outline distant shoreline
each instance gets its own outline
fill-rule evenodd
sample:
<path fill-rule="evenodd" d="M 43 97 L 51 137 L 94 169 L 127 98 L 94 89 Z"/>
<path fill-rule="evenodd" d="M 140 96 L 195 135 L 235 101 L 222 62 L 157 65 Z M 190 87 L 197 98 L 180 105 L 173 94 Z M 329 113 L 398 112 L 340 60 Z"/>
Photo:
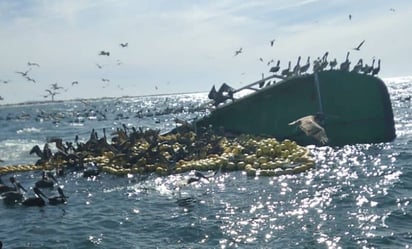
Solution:
<path fill-rule="evenodd" d="M 196 92 L 174 93 L 153 94 L 143 95 L 131 96 L 127 95 L 118 97 L 108 97 L 86 98 L 80 98 L 61 100 L 53 100 L 55 101 L 49 100 L 28 101 L 16 103 L 12 103 L 0 104 L 0 108 L 3 107 L 10 107 L 19 106 L 30 105 L 45 104 L 56 103 L 75 102 L 79 102 L 83 100 L 91 101 L 102 100 L 122 99 L 133 98 L 148 97 L 159 96 L 180 95 L 193 94 L 204 93 L 206 92 L 200 91 Z"/>

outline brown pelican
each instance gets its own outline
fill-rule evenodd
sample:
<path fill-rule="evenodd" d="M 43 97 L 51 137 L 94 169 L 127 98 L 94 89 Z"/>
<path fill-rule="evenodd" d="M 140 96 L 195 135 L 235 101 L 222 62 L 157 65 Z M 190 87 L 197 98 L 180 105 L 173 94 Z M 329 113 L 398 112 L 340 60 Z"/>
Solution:
<path fill-rule="evenodd" d="M 39 188 L 53 188 L 55 182 L 56 183 L 57 183 L 57 179 L 55 178 L 51 172 L 48 172 L 42 171 L 42 179 L 38 180 L 35 184 L 36 187 Z"/>
<path fill-rule="evenodd" d="M 309 70 L 310 64 L 310 56 L 308 56 L 306 64 L 301 67 L 300 72 L 303 73 L 307 72 L 308 68 Z"/>
<path fill-rule="evenodd" d="M 337 66 L 337 61 L 335 57 L 334 60 L 333 60 L 329 63 L 331 71 L 332 70 Z"/>
<path fill-rule="evenodd" d="M 120 43 L 120 46 L 123 47 L 123 48 L 128 46 L 128 45 L 127 41 L 126 43 Z"/>
<path fill-rule="evenodd" d="M 16 181 L 15 177 L 10 177 L 9 179 L 12 184 L 12 187 L 2 184 L 0 184 L 0 194 L 11 191 L 18 191 L 16 190 L 21 189 L 25 190 L 21 184 L 17 181 Z"/>
<path fill-rule="evenodd" d="M 340 70 L 345 71 L 349 71 L 350 63 L 349 59 L 348 59 L 350 52 L 347 52 L 346 59 L 342 64 L 341 62 L 340 69 Z"/>
<path fill-rule="evenodd" d="M 67 203 L 67 199 L 68 197 L 64 195 L 63 190 L 59 187 L 57 188 L 59 195 L 54 196 L 50 197 L 47 198 L 49 202 L 50 205 L 54 205 L 63 204 Z"/>
<path fill-rule="evenodd" d="M 231 87 L 225 83 L 224 82 L 217 92 L 215 87 L 214 85 L 208 95 L 208 98 L 212 100 L 214 100 L 214 105 L 216 106 L 224 102 L 229 99 L 234 100 L 233 95 L 235 89 Z"/>
<path fill-rule="evenodd" d="M 293 70 L 293 74 L 295 75 L 299 75 L 300 73 L 300 64 L 301 56 L 299 56 L 297 62 L 297 64 L 295 66 Z"/>
<path fill-rule="evenodd" d="M 320 67 L 320 68 L 323 72 L 324 68 L 325 70 L 328 64 L 327 58 L 328 56 L 328 52 L 326 52 L 323 56 L 321 60 Z"/>
<path fill-rule="evenodd" d="M 288 68 L 287 68 L 283 70 L 282 69 L 281 75 L 287 77 L 290 75 L 291 63 L 291 61 L 289 61 L 288 66 Z"/>
<path fill-rule="evenodd" d="M 45 202 L 42 196 L 46 198 L 47 200 L 47 196 L 46 196 L 36 187 L 34 187 L 33 190 L 36 196 L 37 197 L 32 197 L 24 200 L 22 203 L 22 205 L 27 206 L 36 206 L 41 207 L 45 206 Z"/>
<path fill-rule="evenodd" d="M 353 67 L 352 71 L 355 72 L 359 73 L 360 71 L 363 67 L 363 61 L 364 60 L 360 59 L 359 60 L 355 66 Z"/>
<path fill-rule="evenodd" d="M 372 69 L 372 75 L 377 75 L 379 73 L 380 69 L 380 59 L 378 59 L 378 66 L 377 67 Z"/>
<path fill-rule="evenodd" d="M 235 56 L 236 56 L 240 54 L 241 52 L 242 54 L 242 48 L 238 49 L 240 50 L 235 51 L 234 57 Z"/>
<path fill-rule="evenodd" d="M 46 143 L 43 148 L 43 152 L 38 145 L 36 145 L 31 149 L 30 154 L 36 153 L 35 154 L 40 158 L 36 163 L 36 165 L 40 165 L 50 160 L 52 156 L 52 153 L 48 146 L 48 144 Z"/>
<path fill-rule="evenodd" d="M 329 141 L 324 128 L 320 126 L 318 122 L 320 122 L 321 117 L 320 113 L 315 115 L 308 115 L 290 123 L 288 124 L 291 125 L 298 125 L 301 130 L 308 136 L 312 136 L 313 137 L 323 144 L 325 144 Z"/>
<path fill-rule="evenodd" d="M 275 73 L 279 71 L 280 67 L 280 60 L 278 60 L 276 66 L 270 68 L 270 72 L 273 73 Z"/>
<path fill-rule="evenodd" d="M 28 191 L 17 181 L 16 181 L 14 177 L 10 177 L 10 181 L 12 182 L 15 187 L 11 190 L 6 192 L 1 193 L 1 197 L 3 197 L 3 201 L 7 204 L 14 204 L 21 201 L 23 199 L 23 195 L 20 190 L 24 190 L 22 191 L 26 192 Z"/>
<path fill-rule="evenodd" d="M 365 40 L 364 40 L 356 47 L 352 49 L 355 50 L 359 51 L 362 45 L 364 44 Z"/>

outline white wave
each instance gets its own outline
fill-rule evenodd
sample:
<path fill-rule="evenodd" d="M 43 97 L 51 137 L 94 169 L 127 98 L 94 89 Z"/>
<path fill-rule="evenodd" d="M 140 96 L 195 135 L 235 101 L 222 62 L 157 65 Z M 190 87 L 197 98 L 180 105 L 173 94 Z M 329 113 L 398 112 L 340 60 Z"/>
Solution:
<path fill-rule="evenodd" d="M 0 141 L 0 158 L 5 162 L 2 164 L 7 164 L 9 165 L 19 163 L 24 163 L 29 162 L 34 163 L 38 159 L 36 155 L 30 155 L 30 151 L 32 147 L 38 144 L 43 144 L 43 142 L 37 140 L 15 139 L 6 140 Z"/>
<path fill-rule="evenodd" d="M 397 77 L 393 77 L 383 78 L 383 81 L 386 83 L 392 84 L 403 83 L 411 82 L 412 80 L 412 76 L 401 76 Z"/>
<path fill-rule="evenodd" d="M 34 127 L 30 127 L 28 128 L 24 128 L 19 130 L 18 129 L 16 133 L 18 134 L 33 133 L 40 133 L 41 131 L 42 130 Z"/>

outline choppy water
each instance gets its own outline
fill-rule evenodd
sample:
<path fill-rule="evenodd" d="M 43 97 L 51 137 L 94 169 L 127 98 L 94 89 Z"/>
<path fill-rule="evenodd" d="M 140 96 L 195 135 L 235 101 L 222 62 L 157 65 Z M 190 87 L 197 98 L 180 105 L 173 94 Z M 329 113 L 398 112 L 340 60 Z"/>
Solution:
<path fill-rule="evenodd" d="M 411 78 L 386 79 L 391 96 L 395 117 L 397 137 L 394 142 L 382 144 L 367 144 L 334 148 L 328 147 L 318 148 L 310 147 L 317 159 L 316 168 L 298 175 L 275 177 L 248 177 L 242 172 L 223 173 L 208 182 L 204 181 L 183 187 L 179 192 L 175 185 L 184 175 L 142 178 L 138 176 L 119 177 L 103 174 L 94 179 L 84 179 L 80 173 L 72 173 L 59 180 L 69 198 L 67 205 L 38 207 L 6 206 L 0 203 L 0 239 L 6 248 L 409 248 L 412 243 L 412 113 L 411 108 L 412 82 Z M 76 134 L 86 141 L 92 128 L 100 132 L 103 128 L 115 130 L 123 124 L 168 130 L 173 127 L 173 117 L 191 119 L 204 113 L 201 107 L 207 94 L 196 95 L 168 96 L 91 101 L 86 104 L 80 102 L 4 107 L 0 107 L 0 158 L 5 161 L 0 166 L 21 163 L 34 163 L 37 158 L 28 154 L 33 145 L 45 143 L 47 137 L 59 136 L 66 140 L 73 140 Z M 15 174 L 23 186 L 30 187 L 40 176 L 40 171 Z M 7 183 L 9 175 L 1 177 Z"/>

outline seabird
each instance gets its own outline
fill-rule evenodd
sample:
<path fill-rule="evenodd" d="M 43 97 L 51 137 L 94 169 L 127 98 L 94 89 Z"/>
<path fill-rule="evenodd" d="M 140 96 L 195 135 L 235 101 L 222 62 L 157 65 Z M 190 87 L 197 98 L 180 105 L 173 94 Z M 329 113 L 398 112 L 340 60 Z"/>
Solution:
<path fill-rule="evenodd" d="M 39 188 L 53 188 L 55 181 L 57 184 L 57 179 L 55 178 L 51 172 L 48 172 L 42 171 L 42 179 L 38 180 L 35 184 L 36 187 Z"/>
<path fill-rule="evenodd" d="M 110 82 L 110 80 L 105 78 L 100 79 L 104 82 Z"/>
<path fill-rule="evenodd" d="M 5 84 L 9 83 L 11 81 L 9 80 L 3 80 L 2 82 Z"/>
<path fill-rule="evenodd" d="M 41 66 L 37 63 L 32 62 L 28 62 L 27 65 L 30 66 L 35 66 L 39 67 Z"/>
<path fill-rule="evenodd" d="M 270 45 L 273 47 L 275 40 L 276 39 L 274 39 L 270 41 Z"/>
<path fill-rule="evenodd" d="M 59 187 L 58 186 L 57 190 L 59 194 L 59 195 L 54 196 L 50 197 L 47 198 L 49 202 L 50 205 L 54 205 L 63 204 L 67 203 L 67 199 L 68 197 L 64 195 L 63 190 Z"/>
<path fill-rule="evenodd" d="M 323 56 L 320 63 L 320 67 L 323 72 L 324 68 L 325 70 L 328 64 L 327 58 L 328 56 L 328 52 L 326 52 Z"/>
<path fill-rule="evenodd" d="M 31 69 L 30 67 L 30 69 L 24 72 L 18 71 L 17 71 L 14 73 L 20 74 L 24 77 L 26 77 L 28 73 Z"/>
<path fill-rule="evenodd" d="M 1 193 L 1 197 L 3 197 L 3 201 L 7 204 L 14 204 L 21 201 L 23 199 L 23 195 L 20 190 L 24 190 L 22 191 L 26 192 L 28 191 L 17 181 L 16 181 L 14 177 L 10 177 L 10 180 L 15 187 L 11 190 L 6 192 Z"/>
<path fill-rule="evenodd" d="M 273 73 L 275 73 L 279 71 L 280 67 L 280 60 L 278 60 L 276 66 L 270 68 L 270 72 Z"/>
<path fill-rule="evenodd" d="M 110 56 L 110 52 L 106 51 L 100 51 L 99 55 Z"/>
<path fill-rule="evenodd" d="M 214 84 L 208 95 L 208 98 L 214 101 L 213 105 L 217 106 L 221 103 L 222 103 L 229 99 L 234 100 L 233 96 L 235 89 L 231 87 L 225 83 L 224 82 L 217 92 Z"/>
<path fill-rule="evenodd" d="M 308 56 L 306 64 L 301 67 L 300 70 L 301 73 L 304 73 L 309 69 L 310 65 L 310 56 Z"/>
<path fill-rule="evenodd" d="M 17 181 L 16 181 L 15 177 L 10 177 L 9 179 L 12 184 L 12 187 L 2 184 L 0 184 L 0 194 L 11 191 L 15 191 L 19 189 L 19 188 L 24 189 L 21 184 Z"/>
<path fill-rule="evenodd" d="M 123 48 L 128 46 L 128 45 L 127 41 L 126 43 L 120 43 L 120 46 L 123 47 Z"/>
<path fill-rule="evenodd" d="M 288 66 L 288 68 L 287 68 L 283 70 L 282 69 L 281 75 L 287 77 L 290 75 L 291 63 L 291 61 L 289 61 Z"/>
<path fill-rule="evenodd" d="M 63 87 L 59 86 L 58 87 L 58 83 L 55 83 L 50 85 L 51 86 L 53 90 L 64 89 Z"/>
<path fill-rule="evenodd" d="M 326 134 L 325 129 L 321 126 L 320 126 L 318 122 L 320 122 L 321 117 L 320 113 L 315 115 L 308 115 L 290 123 L 288 124 L 291 125 L 298 125 L 301 130 L 308 136 L 312 136 L 313 137 L 323 144 L 325 144 L 328 142 L 328 138 Z"/>
<path fill-rule="evenodd" d="M 393 12 L 395 12 L 395 9 L 393 8 L 388 9 Z"/>
<path fill-rule="evenodd" d="M 349 59 L 348 58 L 350 53 L 348 50 L 345 61 L 342 64 L 341 62 L 340 69 L 340 70 L 345 71 L 349 71 L 350 63 Z"/>
<path fill-rule="evenodd" d="M 27 206 L 36 206 L 41 207 L 45 206 L 45 202 L 42 196 L 46 198 L 47 200 L 47 196 L 46 196 L 36 187 L 34 187 L 33 190 L 36 196 L 37 197 L 32 197 L 24 200 L 22 203 L 22 205 Z"/>
<path fill-rule="evenodd" d="M 262 57 L 261 57 L 258 59 L 262 62 L 264 62 Z"/>
<path fill-rule="evenodd" d="M 103 66 L 97 63 L 96 62 L 96 66 L 100 69 L 102 69 Z"/>
<path fill-rule="evenodd" d="M 380 59 L 378 59 L 378 66 L 377 67 L 372 69 L 372 75 L 377 75 L 379 73 L 380 69 Z"/>
<path fill-rule="evenodd" d="M 364 40 L 356 47 L 352 49 L 355 50 L 359 51 L 362 45 L 364 44 L 365 40 Z"/>
<path fill-rule="evenodd" d="M 240 54 L 241 52 L 242 54 L 242 48 L 238 49 L 240 50 L 235 51 L 234 57 L 235 56 L 236 56 Z"/>
<path fill-rule="evenodd" d="M 28 76 L 25 76 L 25 78 L 29 81 L 33 81 L 31 82 L 36 83 L 36 80 Z"/>
<path fill-rule="evenodd" d="M 72 86 L 79 83 L 78 81 L 74 81 L 70 84 L 72 84 Z"/>
<path fill-rule="evenodd" d="M 331 70 L 333 70 L 337 65 L 337 61 L 335 57 L 334 60 L 332 60 L 329 64 Z"/>
<path fill-rule="evenodd" d="M 363 61 L 364 60 L 360 59 L 359 60 L 355 66 L 353 67 L 352 71 L 355 72 L 359 73 L 360 71 L 363 67 Z"/>
<path fill-rule="evenodd" d="M 297 62 L 297 64 L 295 66 L 293 70 L 293 74 L 295 75 L 299 75 L 300 73 L 300 64 L 301 56 L 299 56 Z"/>

